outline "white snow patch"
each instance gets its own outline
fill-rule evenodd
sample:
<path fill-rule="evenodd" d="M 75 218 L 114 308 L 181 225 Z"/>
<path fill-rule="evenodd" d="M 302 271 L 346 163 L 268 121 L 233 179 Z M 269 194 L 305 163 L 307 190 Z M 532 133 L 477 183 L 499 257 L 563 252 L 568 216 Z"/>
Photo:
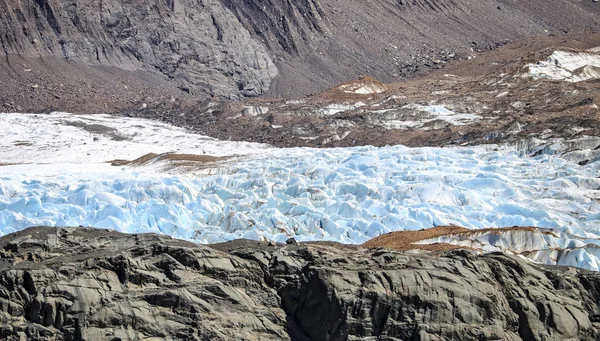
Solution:
<path fill-rule="evenodd" d="M 357 84 L 350 84 L 339 86 L 339 89 L 346 93 L 361 94 L 378 94 L 387 91 L 387 89 L 385 86 L 372 83 L 359 83 Z"/>
<path fill-rule="evenodd" d="M 0 163 L 18 164 L 23 163 L 45 164 L 49 163 L 92 164 L 97 164 L 116 159 L 134 159 L 149 153 L 159 153 L 174 152 L 192 154 L 220 156 L 247 155 L 268 149 L 267 145 L 254 143 L 221 141 L 208 137 L 192 133 L 184 129 L 159 122 L 137 118 L 115 117 L 107 115 L 77 115 L 56 112 L 49 114 L 32 114 L 0 113 Z"/>
<path fill-rule="evenodd" d="M 265 115 L 269 112 L 269 108 L 268 107 L 256 106 L 244 106 L 243 110 L 242 111 L 242 115 L 245 116 L 253 117 L 254 116 Z"/>
<path fill-rule="evenodd" d="M 482 118 L 480 115 L 464 113 L 458 113 L 448 109 L 442 105 L 431 105 L 409 104 L 400 108 L 400 110 L 395 110 L 399 113 L 393 113 L 394 109 L 385 111 L 381 110 L 374 112 L 384 114 L 375 122 L 389 129 L 402 129 L 411 128 L 434 129 L 441 125 L 447 125 L 460 126 L 478 121 Z"/>
<path fill-rule="evenodd" d="M 577 82 L 600 78 L 600 52 L 593 49 L 583 52 L 555 51 L 547 60 L 539 62 L 535 64 L 529 64 L 529 76 L 539 79 L 545 79 L 558 80 L 570 82 Z"/>
<path fill-rule="evenodd" d="M 323 116 L 331 116 L 344 111 L 352 110 L 356 109 L 365 105 L 365 103 L 361 102 L 357 102 L 353 104 L 349 103 L 338 103 L 330 104 L 321 108 L 316 111 L 316 115 Z"/>

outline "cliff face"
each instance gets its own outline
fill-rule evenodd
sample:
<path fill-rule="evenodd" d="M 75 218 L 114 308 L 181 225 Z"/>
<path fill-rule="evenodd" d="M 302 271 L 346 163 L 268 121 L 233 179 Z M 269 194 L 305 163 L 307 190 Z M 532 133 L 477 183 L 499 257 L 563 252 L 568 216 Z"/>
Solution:
<path fill-rule="evenodd" d="M 600 6 L 590 1 L 568 2 L 557 0 L 546 1 L 448 0 L 435 1 L 421 0 L 402 1 L 392 0 L 354 1 L 284 0 L 221 0 L 253 35 L 265 43 L 271 53 L 279 56 L 277 63 L 280 73 L 271 86 L 269 94 L 286 97 L 322 90 L 346 81 L 369 75 L 387 83 L 408 76 L 422 74 L 439 67 L 449 60 L 466 58 L 474 52 L 491 49 L 510 41 L 515 41 L 527 36 L 576 31 L 597 31 L 600 27 Z"/>
<path fill-rule="evenodd" d="M 54 340 L 136 339 L 159 338 L 163 339 L 214 340 L 244 339 L 259 340 L 354 340 L 358 339 L 387 340 L 549 340 L 597 340 L 600 326 L 600 276 L 573 269 L 540 267 L 502 255 L 474 256 L 463 250 L 436 255 L 409 254 L 380 249 L 368 249 L 325 243 L 270 246 L 256 242 L 240 241 L 211 246 L 200 246 L 155 235 L 125 235 L 100 229 L 43 227 L 29 229 L 0 239 L 0 337 L 9 339 Z"/>
<path fill-rule="evenodd" d="M 560 0 L 519 2 L 490 0 L 396 1 L 389 0 L 359 1 L 281 0 L 80 0 L 0 0 L 0 54 L 34 58 L 63 57 L 76 64 L 112 66 L 127 70 L 144 70 L 160 74 L 187 92 L 233 98 L 268 94 L 272 95 L 295 96 L 317 91 L 368 74 L 386 82 L 438 67 L 448 60 L 465 57 L 474 50 L 485 50 L 525 36 L 572 31 L 598 30 L 600 6 L 592 1 L 568 2 Z"/>
<path fill-rule="evenodd" d="M 145 0 L 128 1 L 94 0 L 75 1 L 71 0 L 44 0 L 18 1 L 2 0 L 0 4 L 0 28 L 4 34 L 0 36 L 0 41 L 5 54 L 19 54 L 27 56 L 57 56 L 78 63 L 113 66 L 128 70 L 144 69 L 158 72 L 186 87 L 194 87 L 200 92 L 224 97 L 257 96 L 268 90 L 272 78 L 277 75 L 277 70 L 267 48 L 250 37 L 249 32 L 216 0 L 167 0 L 163 1 Z"/>

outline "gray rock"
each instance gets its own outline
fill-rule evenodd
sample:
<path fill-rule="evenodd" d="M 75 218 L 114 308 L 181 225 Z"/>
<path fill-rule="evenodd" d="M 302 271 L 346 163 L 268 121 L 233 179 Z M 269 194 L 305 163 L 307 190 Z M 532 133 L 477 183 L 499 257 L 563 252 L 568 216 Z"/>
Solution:
<path fill-rule="evenodd" d="M 387 83 L 444 66 L 439 61 L 447 59 L 466 59 L 473 50 L 473 42 L 477 51 L 489 50 L 504 44 L 508 41 L 530 36 L 571 31 L 597 31 L 600 26 L 597 6 L 590 6 L 584 2 L 567 2 L 559 0 L 541 1 L 537 0 L 502 2 L 502 10 L 498 10 L 498 0 L 438 0 L 434 3 L 426 0 L 402 1 L 377 0 L 365 1 L 354 0 L 338 1 L 306 0 L 220 0 L 258 40 L 264 43 L 272 54 L 278 56 L 277 63 L 280 73 L 273 81 L 269 94 L 275 96 L 292 97 L 325 89 L 346 81 L 369 75 Z"/>
<path fill-rule="evenodd" d="M 596 340 L 600 335 L 600 275 L 570 268 L 541 267 L 501 254 L 477 256 L 463 250 L 437 255 L 420 255 L 326 243 L 269 246 L 251 241 L 238 241 L 212 246 L 201 246 L 156 235 L 126 235 L 101 229 L 38 227 L 0 238 L 0 337 L 12 340 L 24 339 L 37 340 L 166 339 L 209 340 L 453 340 Z"/>
<path fill-rule="evenodd" d="M 250 339 L 258 340 L 289 339 L 284 329 L 285 313 L 279 307 L 279 299 L 275 291 L 265 286 L 262 269 L 254 262 L 227 255 L 213 249 L 154 235 L 124 235 L 104 230 L 79 228 L 75 229 L 36 228 L 0 241 L 2 252 L 2 271 L 0 275 L 0 321 L 0 336 L 15 340 L 22 334 L 28 339 L 40 340 L 50 336 L 59 340 L 100 340 L 116 338 L 134 340 L 156 337 L 165 339 L 212 340 Z"/>
<path fill-rule="evenodd" d="M 3 14 L 0 18 L 0 26 L 5 34 L 0 35 L 0 43 L 4 48 L 4 53 L 32 56 L 59 56 L 75 62 L 119 67 L 127 70 L 146 69 L 161 73 L 189 88 L 196 88 L 213 95 L 229 98 L 260 95 L 268 90 L 272 79 L 278 72 L 266 47 L 253 39 L 250 34 L 218 0 L 172 0 L 156 2 L 147 0 L 134 2 L 104 1 L 39 0 L 16 3 L 6 0 L 1 0 L 0 5 Z"/>
<path fill-rule="evenodd" d="M 477 51 L 492 49 L 518 38 L 571 31 L 597 31 L 600 26 L 599 8 L 582 2 L 567 2 L 560 0 L 536 0 L 504 3 L 500 12 L 497 0 L 442 0 L 432 4 L 427 0 L 405 1 L 376 0 L 368 2 L 357 0 L 338 2 L 314 0 L 148 0 L 128 1 L 106 0 L 34 0 L 22 1 L 0 0 L 0 55 L 18 55 L 24 57 L 60 57 L 76 63 L 117 67 L 128 70 L 149 70 L 164 75 L 190 93 L 207 94 L 228 98 L 267 94 L 277 96 L 297 96 L 322 90 L 340 83 L 366 75 L 388 82 L 442 67 L 444 59 L 467 59 L 475 46 Z"/>

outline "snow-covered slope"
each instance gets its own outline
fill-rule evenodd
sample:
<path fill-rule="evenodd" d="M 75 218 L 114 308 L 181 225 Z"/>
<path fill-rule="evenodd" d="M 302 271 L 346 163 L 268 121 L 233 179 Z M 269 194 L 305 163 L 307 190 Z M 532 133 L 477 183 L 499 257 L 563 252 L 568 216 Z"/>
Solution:
<path fill-rule="evenodd" d="M 17 164 L 21 163 L 52 164 L 65 163 L 87 165 L 110 161 L 116 159 L 134 159 L 146 154 L 172 152 L 221 156 L 245 155 L 259 152 L 269 146 L 253 143 L 221 141 L 189 132 L 184 129 L 151 120 L 117 117 L 105 115 L 76 115 L 58 112 L 50 114 L 0 114 L 0 163 Z M 44 172 L 44 167 L 35 167 L 40 171 Z"/>
<path fill-rule="evenodd" d="M 300 240 L 334 240 L 357 244 L 389 231 L 421 229 L 451 223 L 471 228 L 530 226 L 553 228 L 586 238 L 600 237 L 600 162 L 595 161 L 582 166 L 554 155 L 525 156 L 515 149 L 494 146 L 467 148 L 408 148 L 400 146 L 380 148 L 366 147 L 343 149 L 268 149 L 261 145 L 235 144 L 211 140 L 164 125 L 119 117 L 114 125 L 101 121 L 116 136 L 127 135 L 130 142 L 111 140 L 100 134 L 96 142 L 89 126 L 75 126 L 61 114 L 46 116 L 3 114 L 0 141 L 2 154 L 0 182 L 0 230 L 3 234 L 34 225 L 86 225 L 128 232 L 159 232 L 203 243 L 239 238 L 268 239 L 282 241 L 293 235 Z M 103 162 L 116 158 L 133 158 L 158 148 L 171 151 L 177 147 L 187 153 L 209 152 L 220 155 L 251 153 L 247 157 L 212 166 L 212 170 L 194 174 L 164 174 L 151 165 L 136 168 L 111 166 Z M 151 125 L 126 135 L 128 126 Z M 95 116 L 72 118 L 81 120 L 112 120 Z M 130 143 L 132 147 L 119 149 L 119 143 Z M 153 141 L 138 146 L 134 141 Z"/>

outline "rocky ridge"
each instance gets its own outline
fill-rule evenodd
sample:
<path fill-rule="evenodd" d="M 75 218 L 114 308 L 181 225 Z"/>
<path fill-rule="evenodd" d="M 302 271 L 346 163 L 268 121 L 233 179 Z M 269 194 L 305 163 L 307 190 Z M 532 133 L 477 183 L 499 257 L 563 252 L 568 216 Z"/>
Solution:
<path fill-rule="evenodd" d="M 127 235 L 101 229 L 36 227 L 0 238 L 0 337 L 12 340 L 173 339 L 206 340 L 248 339 L 253 340 L 283 339 L 294 340 L 549 340 L 596 340 L 600 326 L 600 278 L 598 274 L 570 268 L 537 266 L 509 256 L 498 254 L 479 256 L 464 250 L 423 254 L 323 243 L 276 245 L 240 240 L 218 245 L 201 246 L 153 234 Z"/>
<path fill-rule="evenodd" d="M 4 14 L 0 22 L 4 33 L 0 42 L 6 56 L 16 54 L 29 57 L 60 57 L 78 64 L 112 66 L 131 71 L 141 69 L 161 74 L 173 80 L 187 93 L 191 85 L 199 92 L 223 97 L 255 96 L 267 92 L 271 80 L 278 72 L 266 48 L 251 38 L 249 32 L 216 0 L 195 1 L 183 0 L 128 2 L 108 1 L 57 1 L 41 0 L 15 3 L 8 1 L 0 1 L 0 9 Z"/>

